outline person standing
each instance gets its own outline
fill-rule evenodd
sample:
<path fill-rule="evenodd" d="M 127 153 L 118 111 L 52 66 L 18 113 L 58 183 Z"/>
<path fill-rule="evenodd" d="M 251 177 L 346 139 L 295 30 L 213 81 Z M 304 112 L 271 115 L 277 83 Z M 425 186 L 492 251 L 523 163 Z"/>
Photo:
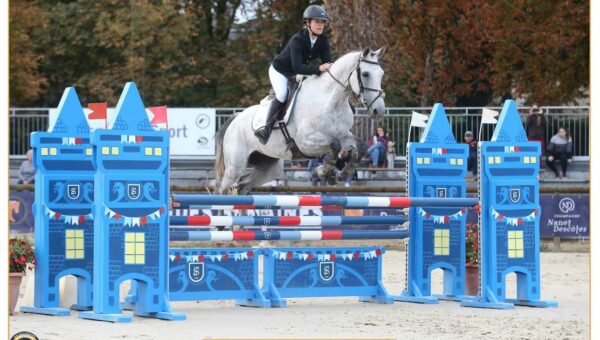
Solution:
<path fill-rule="evenodd" d="M 543 113 L 543 110 L 536 104 L 534 104 L 531 109 L 525 125 L 526 131 L 527 136 L 529 141 L 539 141 L 541 144 L 542 156 L 544 156 L 546 142 L 547 120 Z"/>
<path fill-rule="evenodd" d="M 476 177 L 478 168 L 477 160 L 478 148 L 477 144 L 477 140 L 474 139 L 474 135 L 472 131 L 466 131 L 464 135 L 464 142 L 469 145 L 469 154 L 467 164 L 467 170 L 472 172 Z"/>

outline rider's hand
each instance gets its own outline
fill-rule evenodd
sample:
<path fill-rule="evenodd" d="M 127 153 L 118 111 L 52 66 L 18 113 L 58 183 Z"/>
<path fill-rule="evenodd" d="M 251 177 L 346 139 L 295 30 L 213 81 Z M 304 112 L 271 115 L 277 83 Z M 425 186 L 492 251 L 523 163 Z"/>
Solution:
<path fill-rule="evenodd" d="M 329 70 L 331 66 L 331 64 L 329 63 L 325 63 L 319 66 L 319 71 L 321 72 L 325 72 Z"/>

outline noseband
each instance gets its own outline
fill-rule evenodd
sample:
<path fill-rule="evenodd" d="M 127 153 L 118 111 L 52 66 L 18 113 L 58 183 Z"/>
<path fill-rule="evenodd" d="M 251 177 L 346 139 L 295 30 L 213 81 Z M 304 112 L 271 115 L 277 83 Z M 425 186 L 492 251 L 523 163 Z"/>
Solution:
<path fill-rule="evenodd" d="M 332 78 L 339 84 L 344 87 L 344 91 L 348 96 L 351 101 L 355 104 L 361 104 L 368 112 L 371 107 L 375 101 L 381 97 L 385 98 L 385 92 L 381 89 L 374 89 L 363 85 L 360 66 L 361 62 L 376 65 L 381 65 L 377 62 L 363 59 L 361 54 L 358 60 L 357 64 L 346 80 L 346 85 L 333 76 L 330 70 L 327 71 Z M 350 79 L 353 73 L 356 73 L 356 77 L 359 85 L 359 91 L 355 92 L 351 85 Z M 377 92 L 377 96 L 367 105 L 367 101 L 364 97 L 364 93 L 367 91 Z"/>

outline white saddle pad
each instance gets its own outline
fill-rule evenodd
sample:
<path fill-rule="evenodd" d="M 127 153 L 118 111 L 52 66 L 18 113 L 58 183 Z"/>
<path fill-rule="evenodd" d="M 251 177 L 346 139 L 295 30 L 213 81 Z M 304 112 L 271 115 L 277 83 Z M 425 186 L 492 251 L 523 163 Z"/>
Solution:
<path fill-rule="evenodd" d="M 252 126 L 253 132 L 265 126 L 267 118 L 268 111 L 272 101 L 268 96 L 261 100 L 258 109 L 254 115 L 252 121 Z M 298 92 L 300 91 L 302 85 L 301 81 L 291 99 L 291 102 L 287 109 L 283 121 L 287 123 L 292 114 Z M 279 125 L 277 123 L 274 125 L 274 129 L 279 129 Z"/>

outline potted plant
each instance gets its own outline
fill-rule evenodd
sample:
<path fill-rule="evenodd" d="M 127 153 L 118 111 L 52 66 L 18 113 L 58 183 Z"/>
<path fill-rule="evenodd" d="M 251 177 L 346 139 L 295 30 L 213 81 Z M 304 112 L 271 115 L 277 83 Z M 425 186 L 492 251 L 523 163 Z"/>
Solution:
<path fill-rule="evenodd" d="M 20 285 L 23 277 L 26 273 L 27 269 L 32 270 L 35 263 L 35 257 L 32 245 L 30 241 L 25 239 L 14 238 L 9 240 L 9 291 L 10 299 L 9 314 L 13 315 L 17 300 L 18 300 Z"/>
<path fill-rule="evenodd" d="M 466 237 L 466 272 L 465 276 L 466 284 L 466 295 L 477 295 L 479 287 L 479 235 L 478 230 L 479 226 L 476 222 L 475 224 L 467 224 Z"/>

